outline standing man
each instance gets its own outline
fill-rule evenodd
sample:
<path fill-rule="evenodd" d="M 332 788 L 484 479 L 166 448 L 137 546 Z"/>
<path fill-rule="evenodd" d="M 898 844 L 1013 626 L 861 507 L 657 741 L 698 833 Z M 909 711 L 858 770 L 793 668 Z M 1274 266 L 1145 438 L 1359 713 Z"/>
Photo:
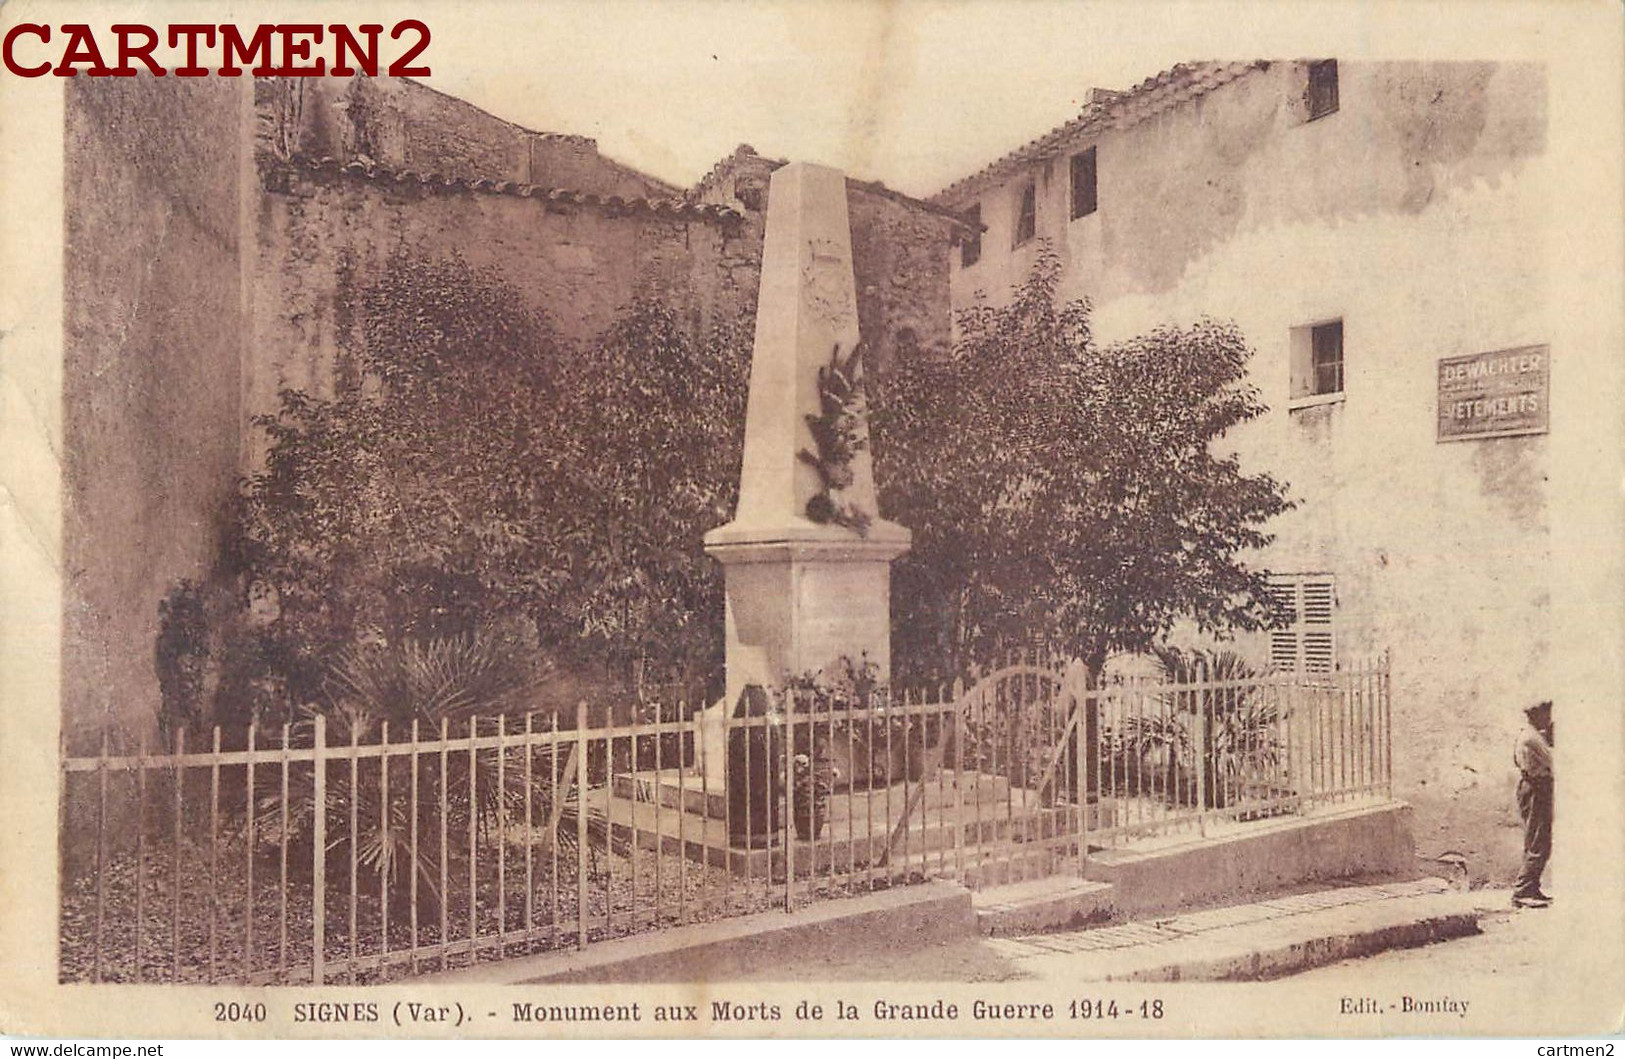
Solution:
<path fill-rule="evenodd" d="M 1517 788 L 1517 801 L 1524 828 L 1524 854 L 1523 865 L 1513 893 L 1512 902 L 1515 907 L 1547 907 L 1553 900 L 1540 890 L 1541 877 L 1550 855 L 1553 812 L 1552 729 L 1552 702 L 1547 700 L 1525 708 L 1528 724 L 1521 734 L 1514 750 L 1514 761 L 1521 773 Z"/>

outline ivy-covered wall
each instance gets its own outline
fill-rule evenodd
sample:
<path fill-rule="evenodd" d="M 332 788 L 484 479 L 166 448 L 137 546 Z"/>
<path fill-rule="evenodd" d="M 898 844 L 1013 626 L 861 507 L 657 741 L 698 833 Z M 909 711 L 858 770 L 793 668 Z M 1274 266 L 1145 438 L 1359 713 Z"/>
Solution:
<path fill-rule="evenodd" d="M 691 211 L 678 215 L 628 211 L 594 203 L 565 203 L 471 188 L 402 184 L 381 173 L 371 176 L 294 165 L 268 168 L 254 232 L 253 355 L 243 365 L 244 420 L 274 409 L 279 390 L 288 387 L 329 394 L 345 343 L 350 297 L 397 252 L 443 258 L 458 255 L 477 268 L 493 268 L 570 342 L 586 342 L 604 330 L 622 307 L 641 295 L 679 307 L 697 330 L 753 310 L 759 276 L 761 225 L 744 218 L 725 220 Z"/>

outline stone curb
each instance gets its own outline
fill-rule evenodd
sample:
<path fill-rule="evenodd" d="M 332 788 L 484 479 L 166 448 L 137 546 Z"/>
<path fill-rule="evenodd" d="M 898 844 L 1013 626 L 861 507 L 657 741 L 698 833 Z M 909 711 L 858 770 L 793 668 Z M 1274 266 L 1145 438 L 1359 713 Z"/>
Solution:
<path fill-rule="evenodd" d="M 1282 976 L 1329 963 L 1479 933 L 1479 921 L 1489 910 L 1485 895 L 1448 891 L 1442 880 L 1428 879 L 1417 882 L 1337 889 L 1101 929 L 988 942 L 997 952 L 1030 968 L 1063 960 L 1067 974 L 1085 980 L 1186 981 L 1259 980 Z"/>
<path fill-rule="evenodd" d="M 930 882 L 844 899 L 822 901 L 790 913 L 770 911 L 594 943 L 584 950 L 541 954 L 421 976 L 415 980 L 427 983 L 506 984 L 604 982 L 679 982 L 728 979 L 782 962 L 792 953 L 796 959 L 833 959 L 850 946 L 852 939 L 882 933 L 913 949 L 978 935 L 969 891 L 954 883 Z"/>

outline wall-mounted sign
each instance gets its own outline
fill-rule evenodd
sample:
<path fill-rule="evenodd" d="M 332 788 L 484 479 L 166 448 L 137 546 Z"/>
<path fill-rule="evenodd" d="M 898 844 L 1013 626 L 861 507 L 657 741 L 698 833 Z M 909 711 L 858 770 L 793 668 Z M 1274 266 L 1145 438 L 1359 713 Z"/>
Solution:
<path fill-rule="evenodd" d="M 1549 348 L 1539 345 L 1440 359 L 1438 363 L 1438 419 L 1437 440 L 1441 442 L 1548 432 L 1549 423 Z"/>

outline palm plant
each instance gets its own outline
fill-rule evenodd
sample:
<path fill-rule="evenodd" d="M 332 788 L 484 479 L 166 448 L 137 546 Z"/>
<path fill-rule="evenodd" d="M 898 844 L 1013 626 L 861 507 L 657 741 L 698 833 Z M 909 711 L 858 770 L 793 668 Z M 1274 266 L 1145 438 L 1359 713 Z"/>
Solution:
<path fill-rule="evenodd" d="M 1201 803 L 1210 808 L 1224 808 L 1275 776 L 1283 748 L 1277 730 L 1281 715 L 1277 704 L 1249 682 L 1260 674 L 1243 657 L 1229 650 L 1183 652 L 1168 646 L 1155 650 L 1166 683 L 1197 686 L 1161 696 L 1164 709 L 1157 715 L 1129 717 L 1114 734 L 1112 745 L 1125 774 L 1138 775 L 1148 768 L 1159 769 L 1165 777 L 1162 787 L 1170 801 L 1187 804 L 1197 802 L 1197 765 L 1200 760 Z"/>
<path fill-rule="evenodd" d="M 527 705 L 542 673 L 502 631 L 488 625 L 467 635 L 399 645 L 373 644 L 344 651 L 329 676 L 329 702 L 320 708 L 307 707 L 296 729 L 309 733 L 319 716 L 326 718 L 328 747 L 375 744 L 387 733 L 390 746 L 400 749 L 384 757 L 332 760 L 326 765 L 324 806 L 316 807 L 313 783 L 289 787 L 286 796 L 287 835 L 280 835 L 284 796 L 281 783 L 259 794 L 257 816 L 270 824 L 260 834 L 313 854 L 314 824 L 320 811 L 326 824 L 325 856 L 331 872 L 347 872 L 353 857 L 359 879 L 394 899 L 410 896 L 414 874 L 420 910 L 434 916 L 449 898 L 440 888 L 441 859 L 460 865 L 447 878 L 465 880 L 469 841 L 489 843 L 499 824 L 512 824 L 523 840 L 555 845 L 568 858 L 591 856 L 611 843 L 613 831 L 600 810 L 586 809 L 589 850 L 576 849 L 582 801 L 563 743 L 431 753 L 401 745 L 414 734 L 427 739 L 516 732 L 507 716 Z M 401 899 L 393 906 L 404 911 L 409 901 Z M 442 828 L 449 839 L 441 850 Z"/>
<path fill-rule="evenodd" d="M 1188 779 L 1194 762 L 1188 718 L 1175 713 L 1132 715 L 1124 718 L 1114 731 L 1107 731 L 1107 743 L 1116 774 L 1130 790 L 1156 789 L 1159 785 L 1165 796 L 1174 801 L 1194 801 L 1194 797 L 1186 797 L 1181 786 L 1189 787 Z"/>
<path fill-rule="evenodd" d="M 546 673 L 524 656 L 529 647 L 496 626 L 487 625 L 467 635 L 406 642 L 397 648 L 377 643 L 352 647 L 342 653 L 329 673 L 328 694 L 341 716 L 348 708 L 404 728 L 416 719 L 423 725 L 500 715 L 522 708 Z"/>

